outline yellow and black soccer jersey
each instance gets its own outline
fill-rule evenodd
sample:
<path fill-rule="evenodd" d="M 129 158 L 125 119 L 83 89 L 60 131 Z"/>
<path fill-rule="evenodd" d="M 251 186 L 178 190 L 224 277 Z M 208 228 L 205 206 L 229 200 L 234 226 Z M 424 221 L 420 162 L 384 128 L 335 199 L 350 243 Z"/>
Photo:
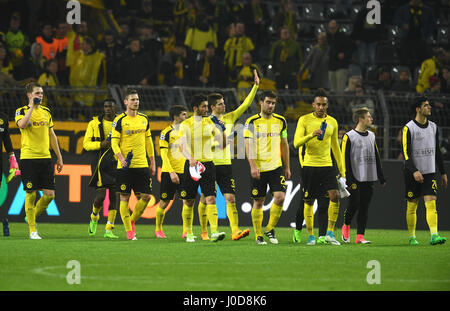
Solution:
<path fill-rule="evenodd" d="M 54 126 L 51 114 L 49 108 L 39 105 L 33 109 L 30 121 L 30 125 L 23 129 L 20 129 L 21 135 L 21 150 L 20 159 L 36 159 L 51 158 L 50 149 L 50 144 L 49 129 Z M 23 118 L 30 108 L 26 105 L 16 110 L 15 119 L 16 124 Z"/>
<path fill-rule="evenodd" d="M 343 166 L 340 147 L 339 148 L 338 135 L 338 123 L 334 118 L 328 115 L 324 118 L 319 118 L 310 113 L 299 118 L 294 138 L 294 149 L 303 146 L 302 154 L 305 156 L 300 162 L 302 166 L 323 167 L 333 166 L 331 155 L 331 151 L 332 149 L 341 176 L 345 177 L 345 170 Z M 313 136 L 313 132 L 321 128 L 321 123 L 325 120 L 327 124 L 323 140 L 319 140 L 318 138 Z"/>
<path fill-rule="evenodd" d="M 213 149 L 214 141 L 214 137 L 221 134 L 220 131 L 209 117 L 192 116 L 181 123 L 179 132 L 180 136 L 186 138 L 187 148 L 189 153 L 196 161 L 205 162 L 212 161 L 214 157 Z"/>
<path fill-rule="evenodd" d="M 225 114 L 219 119 L 224 122 L 226 127 L 225 131 L 226 137 L 229 137 L 232 133 L 233 128 L 235 123 L 239 118 L 251 105 L 258 89 L 258 85 L 255 84 L 249 94 L 241 105 L 235 110 Z M 231 165 L 231 149 L 230 145 L 227 145 L 226 148 L 221 149 L 216 147 L 213 161 L 215 165 Z"/>
<path fill-rule="evenodd" d="M 281 139 L 287 138 L 287 123 L 284 117 L 274 113 L 269 119 L 263 118 L 259 113 L 246 120 L 244 131 L 244 137 L 247 139 L 253 139 L 253 144 L 249 145 L 255 151 L 254 158 L 255 162 L 260 172 L 270 171 L 282 166 L 281 153 Z"/>
<path fill-rule="evenodd" d="M 154 151 L 149 122 L 148 118 L 146 115 L 139 113 L 135 116 L 130 116 L 125 113 L 123 113 L 116 117 L 112 124 L 112 129 L 111 144 L 114 154 L 121 153 L 126 158 L 129 152 L 132 151 L 133 157 L 129 168 L 141 168 L 149 166 L 147 156 L 154 156 Z M 122 168 L 120 161 L 118 161 L 117 168 Z"/>
<path fill-rule="evenodd" d="M 161 154 L 162 162 L 162 172 L 166 172 L 170 173 L 173 172 L 182 174 L 184 171 L 184 165 L 186 160 L 180 150 L 179 143 L 180 145 L 179 134 L 179 129 L 176 129 L 172 124 L 164 129 L 161 133 L 159 142 Z"/>

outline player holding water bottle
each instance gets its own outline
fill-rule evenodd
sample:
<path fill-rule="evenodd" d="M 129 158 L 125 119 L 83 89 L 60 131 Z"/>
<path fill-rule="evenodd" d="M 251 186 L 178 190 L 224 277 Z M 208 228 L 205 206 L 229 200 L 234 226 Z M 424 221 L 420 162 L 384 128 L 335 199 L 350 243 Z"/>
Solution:
<path fill-rule="evenodd" d="M 315 200 L 327 190 L 330 200 L 328 211 L 328 226 L 326 236 L 319 239 L 337 246 L 341 244 L 336 239 L 333 232 L 339 211 L 339 202 L 340 198 L 338 188 L 337 175 L 331 159 L 330 148 L 332 151 L 340 173 L 338 177 L 345 181 L 345 171 L 342 160 L 338 139 L 338 124 L 336 120 L 327 114 L 328 102 L 328 98 L 324 89 L 318 89 L 314 96 L 314 100 L 312 104 L 314 112 L 300 117 L 297 126 L 294 138 L 294 147 L 298 148 L 303 145 L 304 159 L 301 171 L 302 185 L 304 196 L 304 212 L 307 230 L 308 230 L 308 245 L 315 245 L 316 242 L 313 230 L 314 218 L 313 205 Z"/>

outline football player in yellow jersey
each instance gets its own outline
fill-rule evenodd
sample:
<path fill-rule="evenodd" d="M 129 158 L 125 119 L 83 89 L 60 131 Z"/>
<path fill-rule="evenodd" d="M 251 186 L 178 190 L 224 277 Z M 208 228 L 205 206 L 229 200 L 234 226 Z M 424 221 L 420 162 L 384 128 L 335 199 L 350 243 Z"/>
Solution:
<path fill-rule="evenodd" d="M 262 232 L 263 212 L 263 205 L 267 190 L 267 185 L 269 185 L 274 201 L 270 209 L 270 218 L 264 233 L 272 244 L 278 244 L 274 229 L 282 213 L 286 189 L 285 181 L 291 177 L 289 157 L 289 148 L 287 138 L 287 123 L 284 117 L 274 113 L 275 108 L 277 101 L 277 95 L 271 91 L 265 91 L 262 95 L 261 112 L 247 119 L 244 130 L 245 146 L 246 155 L 249 162 L 252 180 L 252 187 L 251 194 L 254 200 L 251 215 L 257 244 L 262 245 L 268 244 L 264 241 Z M 284 172 L 281 166 L 284 164 Z"/>
<path fill-rule="evenodd" d="M 116 105 L 114 99 L 110 98 L 104 100 L 103 105 L 103 114 L 99 116 L 95 116 L 88 124 L 83 142 L 83 146 L 86 151 L 90 151 L 93 155 L 91 164 L 92 176 L 88 186 L 95 187 L 97 193 L 93 203 L 92 212 L 90 217 L 89 232 L 89 236 L 95 236 L 100 212 L 106 196 L 106 190 L 109 189 L 109 200 L 108 217 L 104 237 L 114 239 L 118 238 L 112 231 L 116 217 L 118 202 L 115 185 L 115 180 L 117 159 L 115 159 L 111 146 L 111 137 L 112 123 L 116 116 Z"/>
<path fill-rule="evenodd" d="M 235 193 L 235 180 L 233 176 L 231 161 L 231 148 L 228 146 L 223 149 L 219 148 L 215 154 L 213 162 L 216 168 L 216 182 L 225 198 L 226 204 L 226 211 L 230 224 L 232 235 L 232 240 L 239 240 L 249 235 L 249 229 L 240 230 L 238 226 L 238 212 L 236 208 Z M 225 114 L 226 108 L 223 96 L 219 93 L 213 93 L 208 95 L 208 103 L 212 111 L 211 116 L 215 116 L 225 123 L 226 128 L 225 132 L 227 137 L 233 137 L 234 124 L 239 118 L 251 105 L 258 89 L 260 81 L 256 70 L 254 70 L 254 86 L 242 104 L 237 109 Z M 203 240 L 209 239 L 207 230 L 206 205 L 205 196 L 202 194 L 198 207 L 199 216 L 202 231 L 201 236 Z"/>
<path fill-rule="evenodd" d="M 304 157 L 302 165 L 302 174 L 304 205 L 304 213 L 306 225 L 308 232 L 308 240 L 307 245 L 316 245 L 313 229 L 314 218 L 313 207 L 314 200 L 318 199 L 322 196 L 324 191 L 328 191 L 330 201 L 328 211 L 328 223 L 327 232 L 325 236 L 325 241 L 334 245 L 341 245 L 336 239 L 333 232 L 339 211 L 339 196 L 337 180 L 337 173 L 333 167 L 330 151 L 331 150 L 338 166 L 339 176 L 345 178 L 345 169 L 343 165 L 338 139 L 338 124 L 336 120 L 327 114 L 328 102 L 328 98 L 324 89 L 318 89 L 314 95 L 314 100 L 312 104 L 314 111 L 311 113 L 300 117 L 297 126 L 294 138 L 294 149 L 303 146 Z"/>
<path fill-rule="evenodd" d="M 222 232 L 218 232 L 218 217 L 216 203 L 216 191 L 215 184 L 216 180 L 215 167 L 213 161 L 214 156 L 213 147 L 215 141 L 219 141 L 219 145 L 215 148 L 226 148 L 225 124 L 221 121 L 214 122 L 208 116 L 208 106 L 207 97 L 202 94 L 196 94 L 191 100 L 191 105 L 195 114 L 181 123 L 180 128 L 180 149 L 186 159 L 184 170 L 185 172 L 180 194 L 183 200 L 183 209 L 182 214 L 183 222 L 186 232 L 186 242 L 195 242 L 195 238 L 192 231 L 193 211 L 197 191 L 199 185 L 206 199 L 206 214 L 211 227 L 211 241 L 216 242 L 224 239 L 226 233 Z M 197 167 L 199 161 L 205 169 L 201 174 L 199 179 L 192 175 L 189 171 L 190 167 Z"/>
<path fill-rule="evenodd" d="M 170 200 L 174 199 L 176 193 L 180 187 L 184 172 L 184 167 L 186 160 L 180 151 L 179 144 L 179 131 L 180 123 L 184 121 L 187 117 L 187 107 L 177 105 L 171 107 L 169 110 L 169 115 L 173 122 L 161 132 L 159 143 L 162 161 L 161 183 L 160 194 L 160 203 L 156 210 L 156 221 L 155 236 L 158 238 L 166 238 L 162 228 L 165 213 L 165 209 L 168 205 Z"/>
<path fill-rule="evenodd" d="M 148 116 L 138 112 L 139 106 L 139 96 L 137 90 L 128 90 L 124 100 L 126 111 L 115 118 L 112 127 L 111 145 L 114 153 L 118 160 L 117 165 L 116 182 L 117 190 L 120 194 L 120 212 L 128 240 L 136 240 L 135 227 L 135 223 L 141 216 L 144 212 L 151 197 L 152 189 L 152 182 L 151 177 L 156 173 L 156 168 L 153 144 Z M 139 199 L 131 216 L 129 214 L 129 209 L 128 204 L 131 192 L 133 190 Z M 149 166 L 148 158 L 151 161 Z"/>
<path fill-rule="evenodd" d="M 21 132 L 21 147 L 20 162 L 22 181 L 26 192 L 25 211 L 30 233 L 30 239 L 41 239 L 36 228 L 36 216 L 42 213 L 49 205 L 55 196 L 54 171 L 50 151 L 50 146 L 57 156 L 56 168 L 59 173 L 63 167 L 63 162 L 56 135 L 53 129 L 54 124 L 49 109 L 41 105 L 44 95 L 43 88 L 37 83 L 31 82 L 26 87 L 26 92 L 29 104 L 16 110 L 15 120 Z M 37 190 L 42 190 L 43 196 L 36 202 L 36 198 Z"/>

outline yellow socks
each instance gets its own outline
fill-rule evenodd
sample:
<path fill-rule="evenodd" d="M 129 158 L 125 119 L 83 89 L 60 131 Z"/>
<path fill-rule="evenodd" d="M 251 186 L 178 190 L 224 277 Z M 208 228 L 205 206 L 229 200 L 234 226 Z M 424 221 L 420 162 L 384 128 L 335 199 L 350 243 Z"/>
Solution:
<path fill-rule="evenodd" d="M 336 222 L 339 214 L 339 200 L 338 202 L 334 202 L 330 200 L 328 211 L 328 224 L 327 231 L 334 231 L 335 225 Z"/>
<path fill-rule="evenodd" d="M 105 230 L 112 230 L 114 227 L 115 220 L 117 212 L 116 210 L 108 210 L 108 218 Z"/>
<path fill-rule="evenodd" d="M 44 195 L 37 201 L 36 206 L 35 218 L 36 218 L 42 214 L 48 207 L 51 202 L 54 198 L 54 196 L 48 196 Z"/>
<path fill-rule="evenodd" d="M 226 211 L 229 222 L 230 224 L 232 234 L 233 233 L 237 231 L 239 231 L 238 222 L 238 213 L 236 207 L 236 203 L 227 203 L 226 205 L 227 211 Z"/>
<path fill-rule="evenodd" d="M 35 217 L 35 213 L 36 209 L 35 204 L 36 197 L 36 193 L 35 191 L 30 193 L 28 191 L 26 194 L 25 207 L 25 211 L 29 227 L 30 234 L 32 232 L 36 232 Z"/>
<path fill-rule="evenodd" d="M 278 222 L 283 210 L 283 206 L 275 205 L 277 204 L 273 203 L 270 209 L 270 216 L 268 224 L 266 227 L 265 231 L 267 232 L 270 231 L 275 228 L 275 227 Z"/>
<path fill-rule="evenodd" d="M 131 221 L 134 222 L 135 222 L 141 217 L 145 210 L 149 202 L 142 199 L 140 199 L 136 204 L 133 212 L 131 216 Z"/>
<path fill-rule="evenodd" d="M 201 229 L 201 232 L 207 232 L 207 225 L 208 221 L 206 209 L 206 204 L 205 204 L 200 201 L 199 200 L 198 209 L 198 213 L 199 221 Z"/>
<path fill-rule="evenodd" d="M 155 231 L 162 231 L 162 226 L 165 214 L 165 210 L 161 208 L 158 206 L 156 210 L 156 226 Z"/>
<path fill-rule="evenodd" d="M 218 228 L 218 217 L 217 208 L 215 204 L 213 205 L 208 204 L 206 207 L 206 212 L 208 221 L 210 224 L 211 233 L 212 232 L 216 232 Z"/>
<path fill-rule="evenodd" d="M 189 206 L 185 204 L 183 204 L 182 212 L 183 226 L 183 232 L 185 232 L 188 234 L 192 234 L 193 214 L 193 206 Z"/>
<path fill-rule="evenodd" d="M 314 216 L 313 205 L 308 205 L 305 201 L 304 206 L 304 217 L 306 225 L 307 230 L 308 232 L 308 236 L 313 235 L 314 235 Z"/>
<path fill-rule="evenodd" d="M 415 232 L 417 219 L 416 210 L 417 210 L 418 202 L 416 201 L 407 201 L 407 207 L 406 218 L 409 236 L 410 237 L 411 237 L 415 236 Z"/>
<path fill-rule="evenodd" d="M 253 208 L 251 213 L 253 226 L 255 234 L 255 237 L 262 236 L 262 231 L 263 213 L 263 209 L 255 209 Z"/>
<path fill-rule="evenodd" d="M 425 202 L 426 212 L 426 218 L 430 231 L 431 235 L 436 234 L 437 234 L 438 219 L 436 207 L 436 202 L 437 201 L 433 200 L 431 201 L 427 201 Z"/>
<path fill-rule="evenodd" d="M 123 223 L 126 231 L 127 232 L 132 230 L 131 222 L 130 218 L 128 205 L 128 201 L 120 201 L 120 212 L 122 220 Z"/>
<path fill-rule="evenodd" d="M 91 220 L 95 222 L 98 222 L 99 218 L 100 218 L 99 213 L 101 209 L 101 205 L 100 207 L 95 207 L 97 206 L 93 205 L 91 216 Z"/>

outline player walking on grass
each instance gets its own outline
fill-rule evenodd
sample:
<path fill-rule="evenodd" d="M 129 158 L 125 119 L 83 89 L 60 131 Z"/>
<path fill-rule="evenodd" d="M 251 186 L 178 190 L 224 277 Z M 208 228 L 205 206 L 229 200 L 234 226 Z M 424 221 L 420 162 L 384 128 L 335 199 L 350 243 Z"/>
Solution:
<path fill-rule="evenodd" d="M 205 196 L 207 220 L 210 224 L 211 230 L 211 241 L 216 242 L 224 239 L 226 233 L 218 231 L 218 217 L 216 203 L 216 175 L 215 166 L 213 162 L 213 146 L 215 141 L 219 141 L 219 148 L 226 148 L 225 124 L 221 121 L 213 122 L 208 115 L 208 107 L 207 96 L 200 94 L 196 94 L 191 101 L 191 105 L 194 112 L 193 116 L 187 119 L 180 124 L 180 149 L 186 159 L 184 170 L 185 172 L 180 194 L 183 201 L 183 208 L 182 212 L 183 226 L 187 242 L 195 242 L 195 238 L 192 231 L 193 217 L 193 210 L 198 188 L 200 185 L 201 191 Z M 188 168 L 197 166 L 198 161 L 204 166 L 205 170 L 201 175 L 200 179 L 194 180 Z"/>
<path fill-rule="evenodd" d="M 126 107 L 126 111 L 115 118 L 112 127 L 111 146 L 117 159 L 116 185 L 117 190 L 120 194 L 120 213 L 126 232 L 127 240 L 136 240 L 135 223 L 141 216 L 144 212 L 151 197 L 152 189 L 152 181 L 151 176 L 155 175 L 156 169 L 153 144 L 148 116 L 138 112 L 139 106 L 139 96 L 137 90 L 129 90 L 125 96 L 124 103 Z M 139 199 L 131 216 L 129 214 L 129 208 L 128 204 L 132 189 Z M 149 166 L 148 159 L 151 161 Z"/>
<path fill-rule="evenodd" d="M 21 133 L 21 148 L 20 159 L 21 173 L 24 190 L 26 192 L 25 209 L 27 222 L 29 227 L 30 239 L 41 239 L 36 228 L 36 219 L 49 205 L 55 196 L 54 169 L 52 162 L 50 151 L 50 146 L 57 156 L 56 168 L 58 172 L 61 172 L 63 165 L 63 161 L 56 136 L 53 129 L 53 120 L 49 109 L 41 105 L 44 95 L 42 87 L 37 83 L 31 82 L 26 87 L 26 92 L 28 99 L 28 105 L 22 107 L 16 110 L 15 121 L 19 128 Z M 43 196 L 36 202 L 37 190 L 42 190 Z"/>
<path fill-rule="evenodd" d="M 184 167 L 186 160 L 180 151 L 179 144 L 179 131 L 180 123 L 184 121 L 187 117 L 187 108 L 183 106 L 172 106 L 169 110 L 169 115 L 172 120 L 172 124 L 165 128 L 161 133 L 159 142 L 162 161 L 161 186 L 160 191 L 160 203 L 156 210 L 156 221 L 155 236 L 158 238 L 166 238 L 162 226 L 165 214 L 165 210 L 171 200 L 173 200 L 177 191 L 179 191 L 184 174 Z"/>
<path fill-rule="evenodd" d="M 91 165 L 92 176 L 88 186 L 95 187 L 97 193 L 93 203 L 92 212 L 90 217 L 89 232 L 89 236 L 95 236 L 100 212 L 106 196 L 106 190 L 109 189 L 109 202 L 108 217 L 104 237 L 115 239 L 119 237 L 112 233 L 117 212 L 116 204 L 118 203 L 115 184 L 115 180 L 117 161 L 114 156 L 111 146 L 111 139 L 112 123 L 116 116 L 116 108 L 114 99 L 106 99 L 103 104 L 103 114 L 99 116 L 95 116 L 88 124 L 84 138 L 83 146 L 86 151 L 90 151 L 94 153 Z"/>
<path fill-rule="evenodd" d="M 14 153 L 12 144 L 11 139 L 9 133 L 9 117 L 5 114 L 0 112 L 0 168 L 3 168 L 2 159 L 3 158 L 2 153 L 2 142 L 6 152 L 9 156 L 9 160 L 10 164 L 9 174 L 6 180 L 8 184 L 14 177 L 19 175 L 20 173 L 17 161 Z M 9 236 L 10 234 L 9 229 L 9 225 L 8 220 L 6 215 L 2 217 L 3 229 L 3 236 Z M 3 174 L 0 170 L 0 185 L 1 187 Z"/>
<path fill-rule="evenodd" d="M 345 178 L 345 172 L 341 157 L 341 153 L 338 140 L 338 124 L 336 120 L 327 114 L 328 104 L 328 98 L 324 89 L 318 89 L 314 95 L 313 103 L 312 104 L 314 111 L 299 118 L 294 138 L 294 149 L 304 145 L 304 160 L 302 170 L 303 191 L 304 203 L 304 211 L 306 226 L 308 233 L 308 240 L 307 245 L 315 245 L 316 243 L 313 229 L 314 219 L 313 206 L 314 200 L 322 196 L 324 191 L 328 191 L 330 201 L 328 209 L 328 221 L 327 232 L 324 240 L 334 245 L 341 245 L 336 239 L 334 233 L 335 224 L 339 213 L 339 195 L 335 169 L 333 166 L 330 150 L 331 150 L 336 161 L 340 177 Z"/>
<path fill-rule="evenodd" d="M 232 170 L 231 159 L 231 145 L 223 149 L 217 148 L 213 161 L 216 168 L 216 182 L 225 198 L 227 215 L 229 221 L 232 234 L 232 240 L 239 240 L 249 235 L 250 230 L 247 229 L 241 230 L 238 225 L 238 212 L 236 208 L 235 191 L 235 181 Z M 226 127 L 225 133 L 227 138 L 233 137 L 233 128 L 235 123 L 239 118 L 251 105 L 258 89 L 259 85 L 259 78 L 255 69 L 254 71 L 254 80 L 255 84 L 249 94 L 241 105 L 233 111 L 225 114 L 226 108 L 223 96 L 219 93 L 215 93 L 208 95 L 208 103 L 212 111 L 211 115 L 224 122 Z M 198 207 L 198 212 L 202 231 L 201 235 L 202 239 L 208 239 L 205 196 L 202 194 Z"/>
<path fill-rule="evenodd" d="M 404 158 L 404 175 L 407 205 L 406 219 L 408 228 L 409 240 L 409 245 L 418 245 L 415 234 L 417 217 L 416 212 L 418 204 L 419 198 L 423 196 L 426 209 L 426 219 L 430 230 L 431 236 L 430 245 L 445 244 L 447 238 L 438 236 L 438 220 L 436 206 L 437 190 L 438 188 L 436 180 L 436 164 L 441 174 L 441 182 L 443 187 L 447 188 L 447 175 L 444 168 L 443 160 L 439 145 L 439 132 L 436 124 L 428 119 L 431 115 L 431 105 L 426 97 L 421 96 L 414 99 L 415 118 L 407 123 L 403 128 L 402 143 L 402 151 Z"/>
<path fill-rule="evenodd" d="M 253 206 L 251 214 L 256 241 L 257 245 L 263 245 L 267 244 L 264 240 L 262 231 L 263 213 L 263 205 L 266 195 L 268 184 L 274 201 L 270 209 L 270 217 L 264 233 L 272 244 L 278 244 L 274 229 L 282 213 L 286 189 L 285 181 L 291 177 L 289 157 L 289 148 L 287 140 L 287 123 L 284 117 L 274 113 L 277 100 L 276 94 L 271 91 L 265 91 L 262 95 L 261 112 L 247 119 L 245 123 L 244 133 L 245 141 L 245 150 L 247 158 L 249 162 L 252 180 L 252 187 L 251 194 L 253 198 Z M 284 163 L 284 173 L 282 168 Z"/>
<path fill-rule="evenodd" d="M 381 162 L 375 138 L 375 134 L 369 130 L 373 122 L 369 109 L 365 108 L 360 108 L 353 115 L 353 121 L 357 123 L 356 127 L 344 135 L 342 143 L 342 157 L 346 174 L 347 185 L 350 195 L 347 207 L 344 212 L 344 223 L 342 227 L 342 240 L 346 243 L 350 243 L 350 225 L 354 215 L 358 210 L 357 223 L 357 235 L 355 243 L 370 244 L 371 242 L 364 239 L 364 235 L 368 216 L 368 209 L 373 194 L 374 182 L 379 180 L 382 187 L 386 186 L 386 182 L 382 171 Z"/>

